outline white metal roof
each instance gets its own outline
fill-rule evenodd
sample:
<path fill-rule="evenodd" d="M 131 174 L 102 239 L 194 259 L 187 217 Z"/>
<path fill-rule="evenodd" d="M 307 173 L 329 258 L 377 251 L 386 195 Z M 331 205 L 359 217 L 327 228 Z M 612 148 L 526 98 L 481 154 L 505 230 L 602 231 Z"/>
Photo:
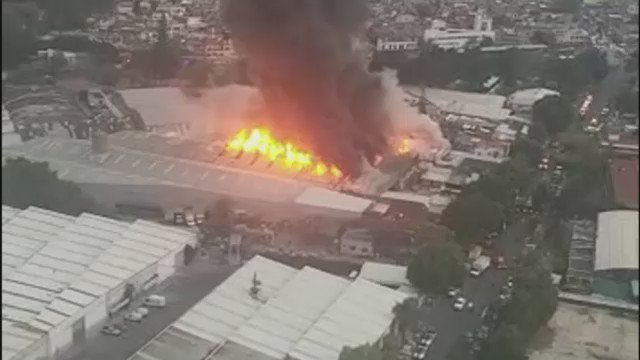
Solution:
<path fill-rule="evenodd" d="M 231 336 L 229 340 L 249 348 L 279 359 L 284 358 L 302 336 L 313 324 L 316 320 L 336 299 L 349 284 L 348 280 L 308 267 L 306 267 L 300 271 L 246 323 Z"/>
<path fill-rule="evenodd" d="M 255 256 L 184 315 L 129 359 L 140 360 L 152 357 L 158 360 L 180 359 L 185 360 L 199 360 L 211 349 L 215 349 L 212 359 L 226 360 L 243 358 L 260 359 L 283 359 L 287 356 L 301 360 L 313 359 L 328 360 L 337 360 L 342 347 L 348 345 L 353 346 L 375 341 L 388 329 L 393 318 L 392 307 L 409 295 L 361 279 L 353 282 L 309 267 L 298 270 L 260 256 Z M 254 274 L 262 284 L 257 300 L 249 294 Z"/>
<path fill-rule="evenodd" d="M 300 360 L 337 360 L 341 351 L 344 346 L 356 346 L 377 341 L 388 329 L 393 319 L 392 308 L 410 295 L 378 285 L 363 279 L 359 278 L 352 282 L 334 303 L 323 314 L 296 344 L 288 356 Z"/>
<path fill-rule="evenodd" d="M 32 206 L 24 210 L 13 212 L 13 215 L 5 221 L 3 219 L 2 232 L 2 277 L 3 279 L 12 274 L 15 269 L 21 266 L 26 262 L 43 247 L 47 244 L 58 240 L 57 234 L 66 226 L 70 225 L 76 219 L 73 217 L 57 213 Z M 3 215 L 5 211 L 5 207 L 3 205 Z M 12 211 L 7 207 L 8 212 Z"/>
<path fill-rule="evenodd" d="M 2 205 L 2 222 L 3 224 L 9 220 L 14 216 L 22 210 L 18 209 L 6 205 Z"/>
<path fill-rule="evenodd" d="M 17 213 L 3 224 L 3 257 L 3 271 L 2 298 L 3 327 L 2 331 L 3 355 L 9 358 L 24 350 L 33 342 L 77 312 L 90 305 L 96 298 L 125 281 L 132 275 L 160 260 L 168 254 L 188 244 L 195 245 L 197 235 L 188 231 L 140 220 L 133 223 L 127 223 L 85 213 L 76 218 L 37 208 L 31 207 Z M 28 332 L 29 336 L 16 337 L 15 332 Z"/>
<path fill-rule="evenodd" d="M 517 91 L 511 94 L 508 99 L 511 105 L 532 107 L 537 101 L 547 96 L 558 96 L 559 92 L 552 90 L 544 88 L 531 88 Z"/>
<path fill-rule="evenodd" d="M 327 209 L 356 213 L 363 213 L 367 208 L 373 204 L 374 201 L 322 188 L 314 187 L 309 187 L 302 192 L 295 200 L 295 203 L 310 206 Z"/>
<path fill-rule="evenodd" d="M 389 286 L 412 286 L 406 276 L 407 272 L 407 267 L 405 266 L 390 264 L 367 261 L 363 265 L 360 271 L 359 277 L 373 282 L 379 284 Z"/>
<path fill-rule="evenodd" d="M 422 204 L 427 208 L 429 207 L 429 197 L 427 196 L 414 193 L 403 192 L 393 191 L 387 191 L 380 196 L 383 198 L 392 199 L 406 201 L 415 203 Z"/>
<path fill-rule="evenodd" d="M 639 229 L 638 216 L 638 211 L 632 210 L 617 210 L 613 211 L 602 212 L 598 216 L 598 226 L 596 243 L 595 264 L 594 270 L 625 269 L 638 270 L 639 262 L 638 254 L 639 238 L 638 233 Z"/>

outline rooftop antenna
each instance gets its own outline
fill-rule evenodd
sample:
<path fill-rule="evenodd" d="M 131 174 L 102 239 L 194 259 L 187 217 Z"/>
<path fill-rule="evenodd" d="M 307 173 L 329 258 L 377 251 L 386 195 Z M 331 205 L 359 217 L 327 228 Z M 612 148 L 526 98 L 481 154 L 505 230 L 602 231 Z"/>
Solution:
<path fill-rule="evenodd" d="M 257 296 L 260 290 L 261 281 L 257 279 L 257 274 L 258 273 L 254 272 L 252 280 L 252 285 L 250 289 L 250 295 L 255 298 L 257 298 Z"/>

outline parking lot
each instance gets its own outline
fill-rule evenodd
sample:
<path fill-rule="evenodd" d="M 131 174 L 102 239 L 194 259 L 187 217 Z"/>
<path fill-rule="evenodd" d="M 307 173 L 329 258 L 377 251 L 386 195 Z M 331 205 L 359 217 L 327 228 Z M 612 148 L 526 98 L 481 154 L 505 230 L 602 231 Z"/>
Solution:
<path fill-rule="evenodd" d="M 166 297 L 166 306 L 162 308 L 149 308 L 149 313 L 139 324 L 122 319 L 128 312 L 139 307 L 144 299 L 143 295 L 126 309 L 113 317 L 108 323 L 124 323 L 127 328 L 121 336 L 112 336 L 99 333 L 89 337 L 83 344 L 79 344 L 71 348 L 58 358 L 64 360 L 125 360 L 184 313 L 236 270 L 237 266 L 223 265 L 214 262 L 207 258 L 196 257 L 190 265 L 181 269 L 177 273 L 148 292 Z"/>
<path fill-rule="evenodd" d="M 474 303 L 475 307 L 473 311 L 467 310 L 458 311 L 453 309 L 454 298 L 450 298 L 445 295 L 432 296 L 434 300 L 433 306 L 421 308 L 420 320 L 436 330 L 437 336 L 429 350 L 426 359 L 433 360 L 445 360 L 451 347 L 459 337 L 464 336 L 466 332 L 479 330 L 482 323 L 481 314 L 484 308 L 498 298 L 501 287 L 505 285 L 510 274 L 509 270 L 499 270 L 494 267 L 490 267 L 483 274 L 476 278 L 472 277 L 467 278 L 458 296 L 462 296 Z M 496 243 L 496 249 L 504 255 L 506 263 L 511 266 L 512 257 L 520 251 L 522 247 L 527 228 L 524 223 L 517 223 L 506 230 Z"/>

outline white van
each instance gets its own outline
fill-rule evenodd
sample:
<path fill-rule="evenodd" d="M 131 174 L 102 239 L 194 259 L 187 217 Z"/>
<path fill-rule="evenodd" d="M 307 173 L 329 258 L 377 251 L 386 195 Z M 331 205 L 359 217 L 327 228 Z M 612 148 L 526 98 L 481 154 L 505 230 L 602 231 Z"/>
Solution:
<path fill-rule="evenodd" d="M 147 297 L 144 301 L 144 305 L 150 307 L 158 307 L 163 308 L 166 304 L 166 298 L 163 296 L 154 294 Z"/>

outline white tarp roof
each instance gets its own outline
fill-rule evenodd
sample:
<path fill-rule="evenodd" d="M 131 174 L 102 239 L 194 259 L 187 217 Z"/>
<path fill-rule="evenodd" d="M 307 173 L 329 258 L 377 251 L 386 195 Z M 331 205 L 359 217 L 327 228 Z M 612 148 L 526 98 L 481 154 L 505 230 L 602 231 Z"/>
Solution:
<path fill-rule="evenodd" d="M 407 278 L 407 267 L 399 265 L 382 263 L 367 261 L 363 265 L 360 271 L 359 277 L 373 282 L 379 284 L 389 286 L 411 286 L 411 284 Z"/>
<path fill-rule="evenodd" d="M 185 314 L 129 359 L 134 360 L 148 359 L 150 355 L 159 360 L 200 360 L 207 349 L 215 349 L 212 359 L 284 359 L 287 355 L 291 358 L 302 360 L 337 360 L 343 346 L 353 346 L 378 340 L 389 327 L 393 318 L 392 307 L 410 295 L 372 283 L 363 279 L 357 279 L 353 282 L 309 267 L 298 270 L 260 256 L 255 256 Z M 258 297 L 254 298 L 249 294 L 254 274 L 261 283 Z M 189 338 L 190 342 L 186 343 L 178 338 Z"/>
<path fill-rule="evenodd" d="M 392 199 L 406 201 L 415 203 L 422 204 L 427 208 L 429 207 L 429 197 L 427 196 L 414 193 L 403 192 L 393 191 L 387 191 L 380 196 L 383 198 Z"/>
<path fill-rule="evenodd" d="M 598 215 L 598 226 L 596 243 L 595 264 L 595 271 L 614 269 L 633 269 L 638 270 L 639 260 L 638 250 L 639 242 L 639 238 L 638 233 L 639 229 L 638 216 L 638 211 L 630 210 L 618 210 L 603 212 Z"/>
<path fill-rule="evenodd" d="M 337 210 L 355 213 L 362 213 L 366 210 L 373 204 L 372 200 L 362 198 L 318 187 L 310 187 L 305 190 L 295 199 L 295 203 L 298 204 L 333 210 Z"/>
<path fill-rule="evenodd" d="M 544 88 L 532 88 L 530 89 L 525 89 L 517 91 L 513 93 L 509 96 L 508 100 L 512 105 L 532 107 L 537 101 L 547 96 L 557 96 L 560 94 L 556 91 Z"/>

